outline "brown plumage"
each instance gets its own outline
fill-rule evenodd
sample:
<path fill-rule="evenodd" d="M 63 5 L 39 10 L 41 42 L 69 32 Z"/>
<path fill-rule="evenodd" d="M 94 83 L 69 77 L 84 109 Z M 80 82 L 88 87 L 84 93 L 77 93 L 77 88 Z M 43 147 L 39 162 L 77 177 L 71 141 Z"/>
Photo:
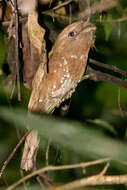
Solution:
<path fill-rule="evenodd" d="M 94 36 L 95 26 L 87 22 L 79 21 L 81 22 L 76 22 L 66 27 L 60 34 L 49 56 L 48 73 L 43 75 L 40 81 L 40 76 L 42 75 L 41 70 L 43 69 L 38 69 L 35 77 L 33 83 L 33 88 L 29 104 L 28 109 L 33 112 L 43 112 L 50 113 L 54 111 L 55 107 L 59 107 L 59 106 L 64 100 L 69 98 L 75 90 L 76 86 L 80 81 L 84 73 L 87 63 L 88 54 L 90 49 L 94 42 Z M 42 65 L 39 66 L 42 67 Z"/>
<path fill-rule="evenodd" d="M 28 107 L 29 112 L 41 112 L 52 113 L 56 107 L 57 107 L 66 99 L 70 98 L 76 87 L 82 78 L 83 74 L 84 74 L 87 63 L 88 54 L 90 49 L 94 42 L 94 36 L 95 26 L 88 22 L 79 21 L 81 22 L 76 22 L 66 27 L 60 34 L 50 54 L 49 58 L 48 69 L 48 73 L 45 72 L 45 64 L 41 63 L 39 67 L 33 81 L 32 93 L 30 99 Z M 21 168 L 27 170 L 25 171 L 32 169 L 34 165 L 34 158 L 39 144 L 38 135 L 37 131 L 32 130 L 28 136 L 26 140 L 21 163 Z"/>

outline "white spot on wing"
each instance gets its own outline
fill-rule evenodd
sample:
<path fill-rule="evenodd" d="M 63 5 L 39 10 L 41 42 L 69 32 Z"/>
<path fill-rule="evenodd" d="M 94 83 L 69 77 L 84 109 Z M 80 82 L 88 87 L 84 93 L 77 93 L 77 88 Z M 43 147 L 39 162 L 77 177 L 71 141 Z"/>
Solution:
<path fill-rule="evenodd" d="M 64 57 L 64 65 L 67 65 L 68 64 L 66 59 Z"/>
<path fill-rule="evenodd" d="M 62 58 L 64 61 L 64 65 L 67 65 L 68 64 L 67 60 L 63 57 Z"/>
<path fill-rule="evenodd" d="M 77 59 L 77 56 L 75 55 L 71 55 L 71 58 Z"/>
<path fill-rule="evenodd" d="M 65 81 L 61 80 L 62 81 L 62 85 L 61 85 L 60 89 L 57 90 L 52 92 L 52 97 L 58 97 L 66 94 L 67 92 L 68 94 L 69 95 L 68 91 L 69 92 L 72 92 L 76 85 L 75 84 L 70 77 L 65 79 L 63 80 Z"/>
<path fill-rule="evenodd" d="M 87 55 L 84 54 L 80 56 L 80 60 L 84 60 L 84 58 L 87 58 Z"/>
<path fill-rule="evenodd" d="M 81 55 L 80 58 L 82 61 L 84 59 L 84 55 Z"/>
<path fill-rule="evenodd" d="M 53 88 L 56 89 L 56 85 L 53 85 Z"/>
<path fill-rule="evenodd" d="M 41 99 L 39 99 L 40 104 L 42 102 L 44 101 Z"/>
<path fill-rule="evenodd" d="M 69 73 L 65 76 L 68 78 L 70 78 L 70 74 Z"/>
<path fill-rule="evenodd" d="M 63 81 L 62 78 L 60 82 L 62 85 Z"/>

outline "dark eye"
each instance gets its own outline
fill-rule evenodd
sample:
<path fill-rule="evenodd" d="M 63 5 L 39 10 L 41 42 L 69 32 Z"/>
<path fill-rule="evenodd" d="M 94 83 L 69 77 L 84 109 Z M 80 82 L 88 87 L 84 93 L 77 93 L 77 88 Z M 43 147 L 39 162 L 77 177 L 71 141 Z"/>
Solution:
<path fill-rule="evenodd" d="M 77 34 L 76 31 L 71 31 L 70 33 L 69 31 L 68 37 L 72 38 Z"/>

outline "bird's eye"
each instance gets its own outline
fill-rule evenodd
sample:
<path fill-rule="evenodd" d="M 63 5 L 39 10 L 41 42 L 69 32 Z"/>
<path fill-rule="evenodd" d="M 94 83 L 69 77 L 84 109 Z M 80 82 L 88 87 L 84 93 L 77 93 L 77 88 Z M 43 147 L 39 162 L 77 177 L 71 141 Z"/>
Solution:
<path fill-rule="evenodd" d="M 69 31 L 68 37 L 72 38 L 78 33 L 75 31 L 71 31 L 70 33 Z"/>

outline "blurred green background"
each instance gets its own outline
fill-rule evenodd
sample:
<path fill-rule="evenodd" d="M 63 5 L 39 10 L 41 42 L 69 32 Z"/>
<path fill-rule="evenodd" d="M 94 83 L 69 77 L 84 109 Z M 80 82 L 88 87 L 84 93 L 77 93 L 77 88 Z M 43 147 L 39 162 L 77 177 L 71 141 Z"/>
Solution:
<path fill-rule="evenodd" d="M 89 80 L 85 80 L 79 84 L 71 99 L 69 111 L 67 116 L 61 119 L 59 108 L 54 115 L 49 117 L 42 114 L 41 116 L 34 116 L 31 118 L 27 119 L 31 127 L 38 129 L 41 136 L 41 144 L 38 152 L 37 163 L 38 168 L 45 166 L 45 154 L 48 138 L 52 139 L 52 143 L 49 154 L 49 164 L 54 165 L 71 164 L 108 157 L 112 157 L 113 159 L 107 172 L 110 175 L 117 175 L 126 173 L 126 164 L 127 156 L 126 152 L 127 142 L 127 89 L 121 88 L 119 86 L 106 82 L 99 82 L 97 83 Z M 26 131 L 27 106 L 29 101 L 30 91 L 23 86 L 21 81 L 22 102 L 18 102 L 17 97 L 17 87 L 12 100 L 10 97 L 12 86 L 5 85 L 5 81 L 7 77 L 7 52 L 5 36 L 7 36 L 7 28 L 2 26 L 2 21 L 0 24 L 0 107 L 0 167 L 2 167 L 3 163 Z M 122 70 L 127 71 L 127 20 L 125 20 L 120 22 L 116 19 L 125 17 L 127 13 L 127 2 L 123 0 L 118 7 L 112 9 L 101 13 L 102 14 L 97 13 L 91 17 L 91 20 L 97 27 L 95 44 L 95 48 L 92 48 L 90 52 L 89 57 L 109 65 L 113 65 L 116 66 Z M 85 175 L 81 169 L 63 170 L 59 171 L 49 172 L 48 173 L 54 184 L 59 184 L 75 180 L 79 178 L 97 174 L 103 169 L 104 164 L 102 164 L 86 168 Z M 0 189 L 6 189 L 7 186 L 15 182 L 22 177 L 22 173 L 20 167 L 21 154 L 23 149 L 23 144 L 17 151 L 9 163 L 0 180 Z M 58 20 L 53 21 L 51 17 L 44 15 L 43 18 L 43 22 L 58 34 L 67 23 L 66 21 L 64 25 L 60 24 Z M 126 185 L 120 185 L 116 186 L 106 186 L 87 188 L 88 189 L 123 189 L 121 190 L 127 189 Z M 27 184 L 29 189 L 40 189 L 40 188 L 35 179 L 31 179 Z M 78 6 L 78 1 L 74 1 L 73 6 L 72 6 L 75 12 Z M 24 189 L 22 186 L 16 189 Z M 68 8 L 67 6 L 67 15 L 69 15 Z"/>

